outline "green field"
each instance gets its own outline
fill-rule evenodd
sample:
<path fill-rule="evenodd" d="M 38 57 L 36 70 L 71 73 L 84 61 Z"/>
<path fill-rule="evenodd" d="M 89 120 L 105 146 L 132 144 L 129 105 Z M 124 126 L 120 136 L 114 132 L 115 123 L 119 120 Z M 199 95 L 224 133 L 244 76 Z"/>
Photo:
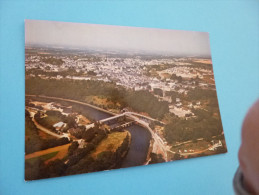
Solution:
<path fill-rule="evenodd" d="M 63 119 L 60 115 L 48 114 L 48 116 L 41 119 L 45 122 L 43 123 L 50 124 L 52 126 L 57 123 L 63 120 Z"/>
<path fill-rule="evenodd" d="M 125 132 L 115 132 L 108 135 L 108 137 L 101 141 L 101 142 L 97 147 L 93 153 L 90 155 L 94 158 L 95 158 L 101 153 L 107 151 L 115 152 L 121 145 L 126 137 L 127 137 L 128 133 L 127 131 Z"/>

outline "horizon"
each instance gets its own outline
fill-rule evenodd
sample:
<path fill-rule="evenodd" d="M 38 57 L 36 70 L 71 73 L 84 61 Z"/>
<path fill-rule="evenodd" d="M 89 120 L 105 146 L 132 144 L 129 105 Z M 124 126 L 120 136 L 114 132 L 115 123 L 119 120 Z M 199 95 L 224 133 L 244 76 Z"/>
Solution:
<path fill-rule="evenodd" d="M 153 57 L 157 56 L 158 57 L 173 58 L 195 58 L 212 59 L 211 56 L 212 55 L 187 55 L 181 54 L 183 55 L 177 54 L 179 55 L 175 54 L 161 53 L 144 51 L 136 50 L 125 50 L 97 48 L 80 47 L 76 47 L 70 46 L 72 47 L 66 46 L 50 45 L 48 44 L 25 44 L 25 49 L 33 49 L 37 48 L 38 49 L 55 50 L 66 51 L 77 52 L 81 52 L 85 51 L 86 52 L 88 51 L 92 53 L 96 52 L 100 52 L 101 54 L 105 54 L 116 55 L 114 54 L 123 55 L 151 56 Z"/>
<path fill-rule="evenodd" d="M 41 45 L 41 46 L 58 48 L 59 47 L 70 49 L 115 51 L 122 52 L 137 52 L 161 55 L 182 56 L 202 56 L 211 58 L 209 39 L 208 33 L 204 32 L 174 30 L 150 28 L 106 25 L 78 23 L 37 20 L 25 20 L 25 46 Z"/>

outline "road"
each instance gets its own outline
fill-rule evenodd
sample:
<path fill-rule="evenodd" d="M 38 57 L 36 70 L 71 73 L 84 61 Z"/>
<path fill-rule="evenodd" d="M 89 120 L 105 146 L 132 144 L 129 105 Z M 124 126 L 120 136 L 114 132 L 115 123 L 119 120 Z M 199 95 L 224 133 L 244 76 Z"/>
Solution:
<path fill-rule="evenodd" d="M 164 125 L 165 123 L 156 119 L 143 115 L 139 114 L 140 113 L 130 112 L 126 112 L 124 113 L 134 115 L 145 118 L 152 121 L 156 121 L 159 122 Z"/>
<path fill-rule="evenodd" d="M 39 130 L 43 131 L 48 134 L 58 138 L 67 137 L 65 136 L 59 135 L 42 126 L 38 123 L 37 122 L 34 118 L 33 116 L 32 120 L 36 126 Z"/>

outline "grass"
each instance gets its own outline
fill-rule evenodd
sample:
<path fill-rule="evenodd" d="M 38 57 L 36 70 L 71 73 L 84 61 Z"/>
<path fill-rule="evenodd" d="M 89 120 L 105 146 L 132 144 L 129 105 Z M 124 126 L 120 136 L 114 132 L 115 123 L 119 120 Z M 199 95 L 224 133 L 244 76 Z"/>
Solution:
<path fill-rule="evenodd" d="M 35 159 L 34 162 L 37 159 L 41 158 L 42 159 L 40 160 L 44 160 L 46 164 L 47 163 L 50 161 L 57 159 L 62 159 L 67 155 L 68 149 L 71 144 L 70 143 L 68 144 L 51 148 L 44 150 L 39 151 L 29 154 L 28 153 L 25 157 L 26 162 L 28 160 Z M 51 154 L 53 155 L 50 155 Z M 43 156 L 43 159 L 42 158 Z"/>
<path fill-rule="evenodd" d="M 84 125 L 90 124 L 92 122 L 84 116 L 82 115 L 77 116 L 79 117 L 79 124 Z"/>
<path fill-rule="evenodd" d="M 36 157 L 31 158 L 26 160 L 26 162 L 28 162 L 32 164 L 34 164 L 36 160 L 37 162 L 38 158 L 39 160 L 44 161 L 48 160 L 52 158 L 57 155 L 59 151 L 54 151 L 56 152 L 53 152 L 46 154 Z"/>
<path fill-rule="evenodd" d="M 42 118 L 42 120 L 44 120 L 46 124 L 54 125 L 55 124 L 63 120 L 60 118 L 60 117 L 48 115 L 47 117 Z"/>
<path fill-rule="evenodd" d="M 114 152 L 116 151 L 118 147 L 120 147 L 124 140 L 128 134 L 128 132 L 115 132 L 110 134 L 109 134 L 107 138 L 101 141 L 101 142 L 97 147 L 93 153 L 90 155 L 94 158 L 96 158 L 97 157 L 99 153 L 106 151 L 110 151 Z"/>
<path fill-rule="evenodd" d="M 90 103 L 92 102 L 97 105 L 102 105 L 106 107 L 109 106 L 114 106 L 114 103 L 110 101 L 105 97 L 97 96 L 86 96 L 85 100 Z"/>
<path fill-rule="evenodd" d="M 85 102 L 96 105 L 97 106 L 105 108 L 115 113 L 119 113 L 120 111 L 120 104 L 118 101 L 116 104 L 113 102 L 109 100 L 108 99 L 107 97 L 103 96 L 86 96 L 85 98 Z"/>

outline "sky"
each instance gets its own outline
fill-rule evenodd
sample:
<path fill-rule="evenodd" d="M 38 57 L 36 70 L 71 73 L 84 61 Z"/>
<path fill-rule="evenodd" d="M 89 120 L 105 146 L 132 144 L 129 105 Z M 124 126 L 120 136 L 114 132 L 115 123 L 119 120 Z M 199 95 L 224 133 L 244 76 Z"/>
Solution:
<path fill-rule="evenodd" d="M 120 26 L 89 24 L 80 23 L 62 22 L 38 20 L 25 20 L 25 44 L 27 45 L 31 44 L 52 45 L 57 47 L 98 49 L 109 50 L 132 51 L 138 52 L 143 51 L 147 53 L 152 53 L 172 55 L 201 56 L 210 56 L 209 34 L 205 32 L 174 30 L 149 28 Z"/>

